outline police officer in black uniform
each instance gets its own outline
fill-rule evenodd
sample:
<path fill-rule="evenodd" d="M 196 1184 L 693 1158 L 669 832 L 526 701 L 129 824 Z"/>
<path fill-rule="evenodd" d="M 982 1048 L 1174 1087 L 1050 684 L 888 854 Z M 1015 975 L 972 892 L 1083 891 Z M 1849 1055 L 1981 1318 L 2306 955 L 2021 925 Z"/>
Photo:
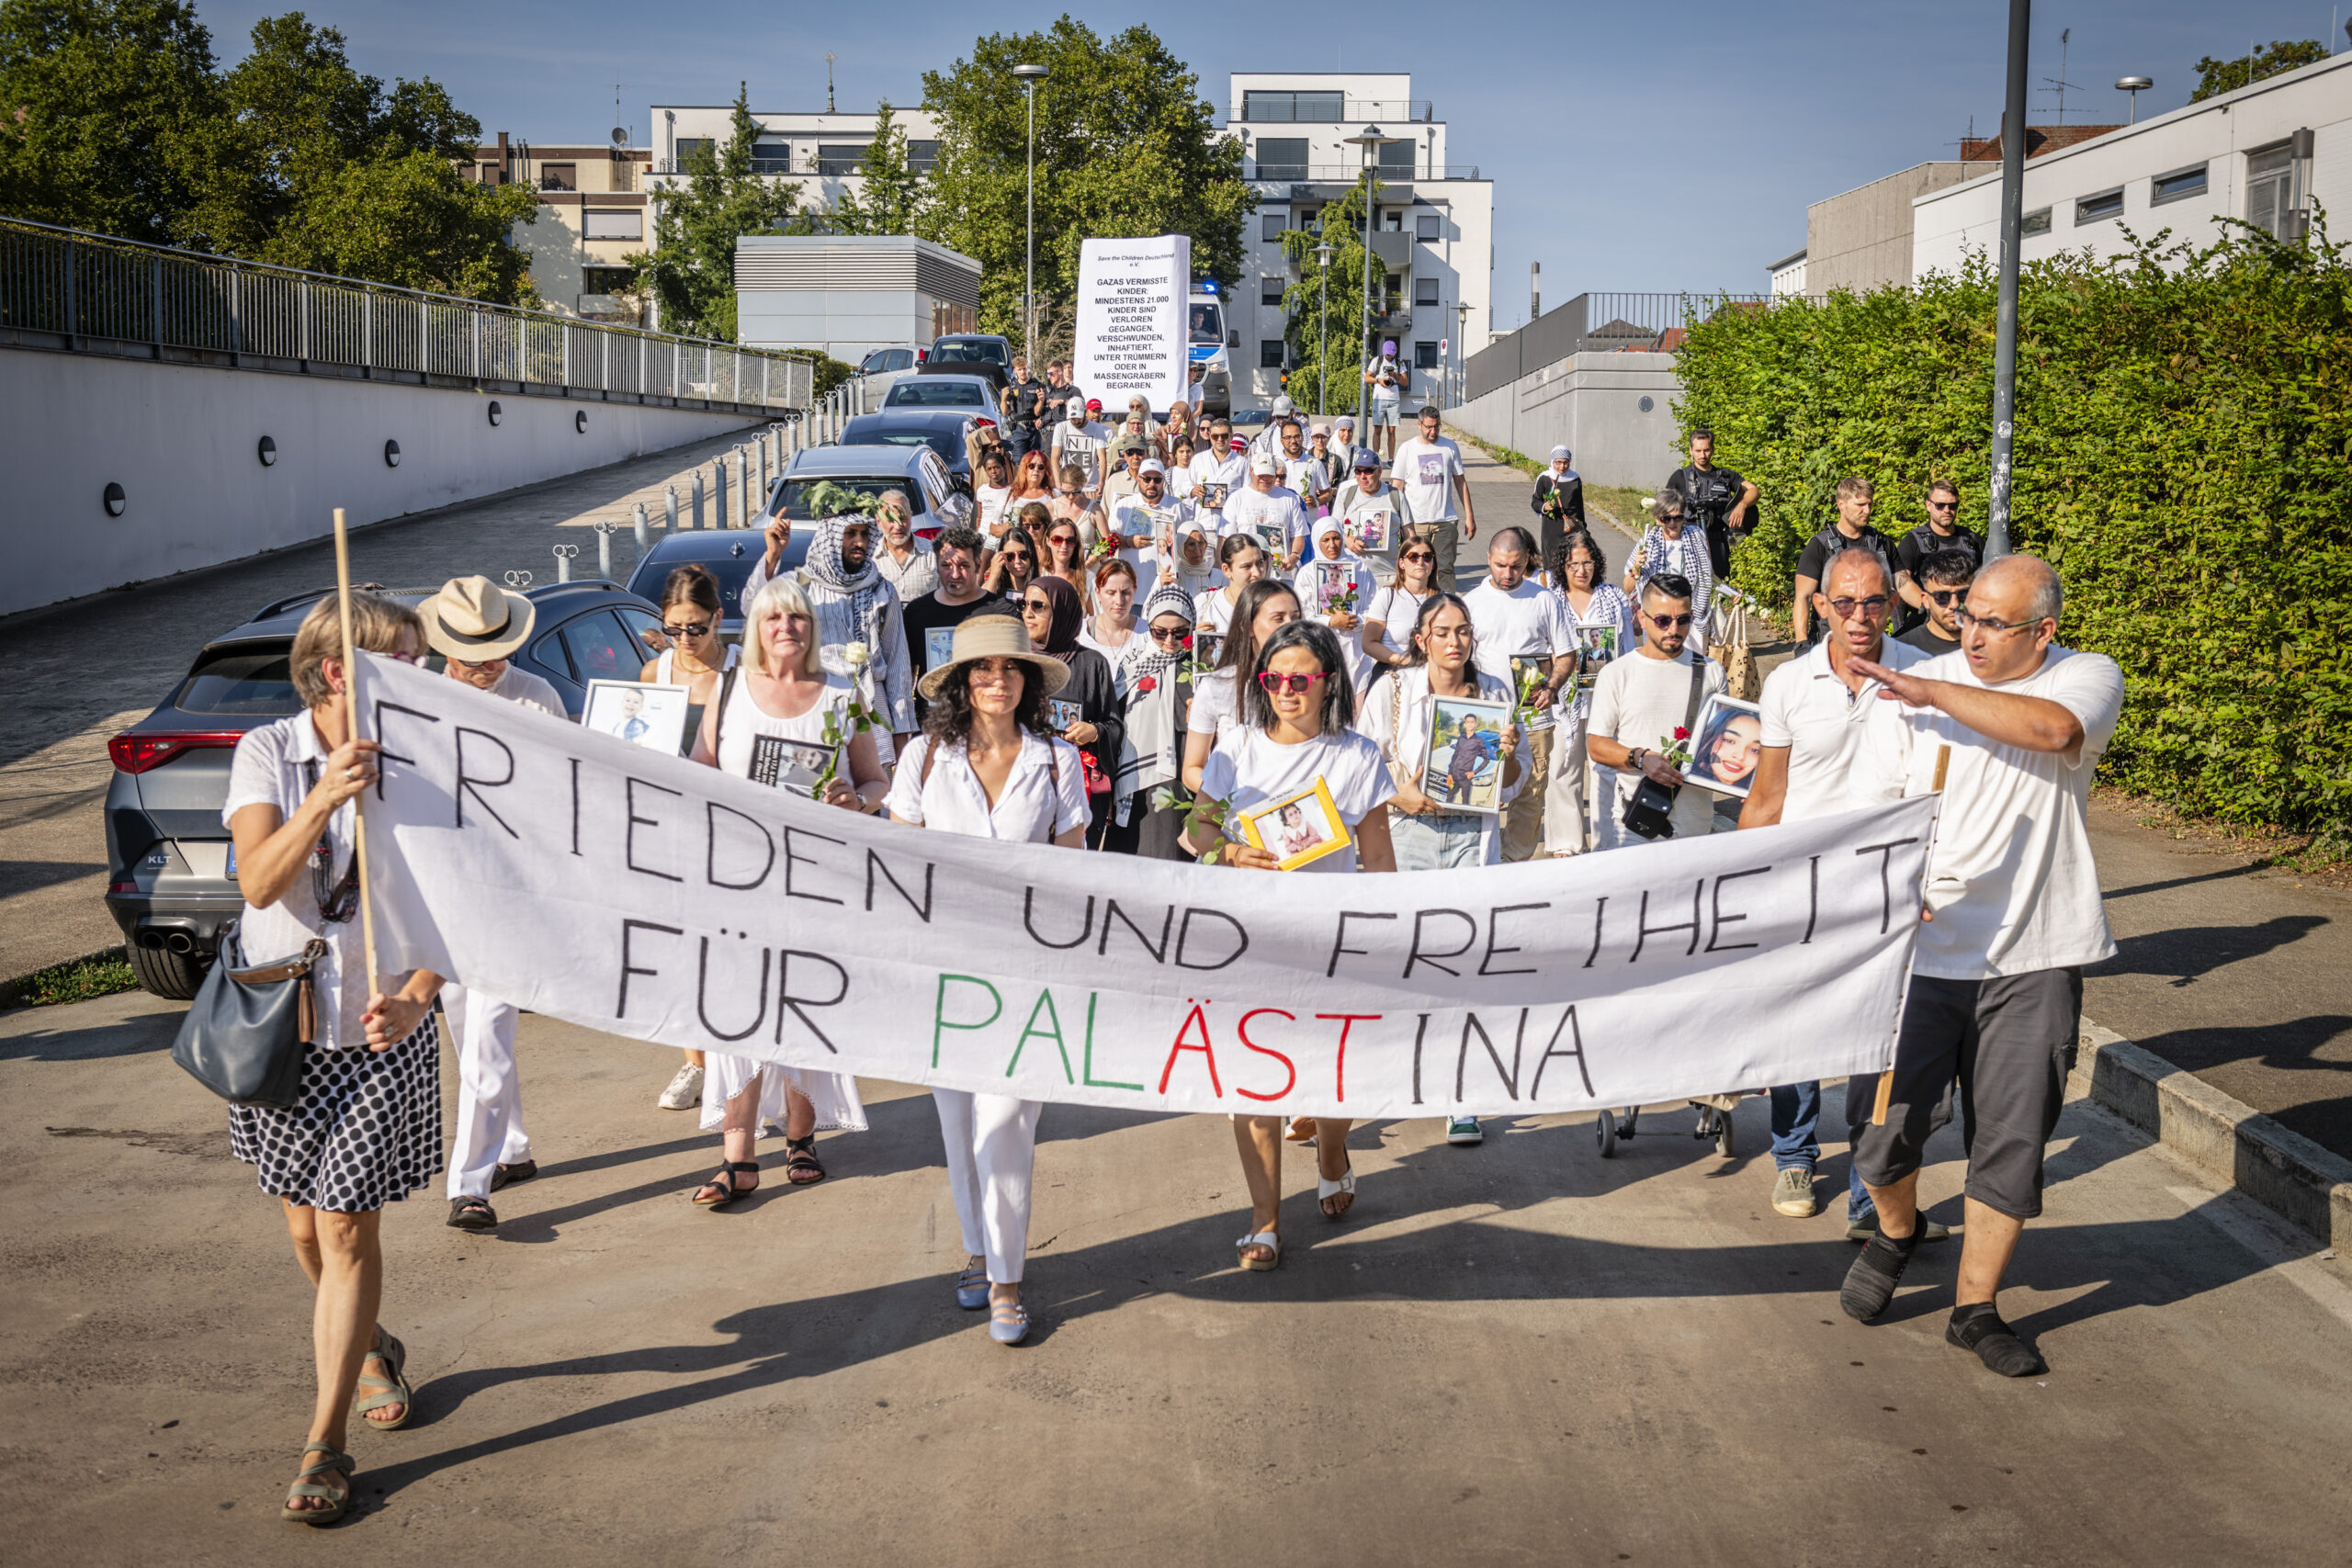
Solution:
<path fill-rule="evenodd" d="M 1754 524 L 1753 507 L 1758 494 L 1757 486 L 1734 471 L 1712 466 L 1713 437 L 1712 430 L 1702 426 L 1691 431 L 1689 446 L 1691 463 L 1674 471 L 1666 486 L 1682 496 L 1687 514 L 1701 523 L 1707 538 L 1711 568 L 1720 581 L 1730 572 L 1730 547 L 1734 536 L 1745 534 Z"/>

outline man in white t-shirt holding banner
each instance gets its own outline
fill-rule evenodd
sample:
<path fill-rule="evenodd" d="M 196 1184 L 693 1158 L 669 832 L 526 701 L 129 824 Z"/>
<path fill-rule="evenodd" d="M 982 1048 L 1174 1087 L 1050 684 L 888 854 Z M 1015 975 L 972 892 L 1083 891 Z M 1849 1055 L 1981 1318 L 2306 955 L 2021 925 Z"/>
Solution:
<path fill-rule="evenodd" d="M 1974 1352 L 1990 1371 L 2013 1378 L 2044 1372 L 2043 1359 L 1998 1317 L 1995 1297 L 2025 1222 L 2041 1214 L 2044 1145 L 2059 1116 L 2078 1043 L 2083 968 L 2115 953 L 2086 824 L 2092 773 L 2119 721 L 2125 682 L 2113 660 L 2053 643 L 2064 599 L 2058 575 L 2039 558 L 2013 554 L 1988 563 L 1974 580 L 1962 619 L 1962 649 L 1905 670 L 1860 660 L 1852 667 L 1905 705 L 1908 794 L 1932 789 L 1946 748 L 1942 801 L 1883 1122 L 1874 1122 L 1875 1080 L 1852 1079 L 1848 1106 L 1859 1168 L 1879 1211 L 1879 1229 L 1848 1274 L 1840 1298 L 1847 1315 L 1871 1323 L 1890 1303 L 1917 1237 L 1917 1179 L 1929 1135 L 1948 1122 L 1955 1083 L 1964 1097 L 1969 1137 L 1963 1242 L 1948 1341 Z"/>
<path fill-rule="evenodd" d="M 1449 592 L 1456 590 L 1455 565 L 1458 541 L 1476 538 L 1476 529 L 1458 444 L 1440 434 L 1441 414 L 1433 404 L 1419 411 L 1419 435 L 1396 446 L 1389 477 L 1403 491 L 1414 535 L 1430 540 L 1437 557 L 1433 585 Z"/>
<path fill-rule="evenodd" d="M 1475 636 L 1475 661 L 1479 670 L 1501 680 L 1518 693 L 1527 738 L 1521 756 L 1528 770 L 1525 785 L 1509 806 L 1503 825 L 1502 857 L 1506 863 L 1531 860 L 1544 843 L 1544 794 L 1554 744 L 1557 694 L 1575 681 L 1577 644 L 1565 598 L 1527 577 L 1535 563 L 1536 543 L 1522 528 L 1505 527 L 1488 547 L 1487 580 L 1464 595 Z"/>

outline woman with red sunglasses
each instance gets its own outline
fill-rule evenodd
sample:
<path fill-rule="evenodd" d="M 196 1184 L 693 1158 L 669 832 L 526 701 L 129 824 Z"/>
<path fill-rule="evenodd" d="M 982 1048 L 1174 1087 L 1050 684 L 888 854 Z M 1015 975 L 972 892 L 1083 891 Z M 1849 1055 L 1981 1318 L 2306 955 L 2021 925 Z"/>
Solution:
<path fill-rule="evenodd" d="M 1187 849 L 1229 867 L 1277 870 L 1277 855 L 1241 838 L 1243 817 L 1321 786 L 1351 838 L 1346 847 L 1304 863 L 1298 870 L 1332 873 L 1394 871 L 1385 806 L 1397 792 L 1376 743 L 1348 727 L 1356 704 L 1346 656 L 1335 633 L 1318 623 L 1293 619 L 1275 629 L 1256 650 L 1241 689 L 1242 721 L 1219 739 L 1203 772 L 1195 809 L 1183 839 Z M 1281 1116 L 1243 1116 L 1234 1119 L 1237 1144 L 1252 1205 L 1249 1233 L 1237 1243 L 1238 1262 L 1245 1270 L 1269 1270 L 1280 1264 Z M 1326 1219 L 1337 1222 L 1351 1212 L 1355 1183 L 1345 1143 L 1350 1121 L 1317 1118 L 1318 1203 Z"/>

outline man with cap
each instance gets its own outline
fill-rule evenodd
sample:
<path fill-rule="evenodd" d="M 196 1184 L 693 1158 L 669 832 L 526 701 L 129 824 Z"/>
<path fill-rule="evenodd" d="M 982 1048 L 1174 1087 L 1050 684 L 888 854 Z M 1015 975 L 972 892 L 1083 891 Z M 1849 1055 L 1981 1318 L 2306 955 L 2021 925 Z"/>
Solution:
<path fill-rule="evenodd" d="M 1137 478 L 1142 461 L 1152 454 L 1148 439 L 1131 434 L 1122 434 L 1114 440 L 1111 450 L 1115 465 L 1103 484 L 1101 498 L 1101 508 L 1106 513 L 1120 501 L 1137 492 Z"/>
<path fill-rule="evenodd" d="M 1268 422 L 1250 441 L 1249 456 L 1254 457 L 1261 452 L 1280 454 L 1280 428 L 1284 421 L 1296 419 L 1295 401 L 1286 393 L 1276 397 Z"/>
<path fill-rule="evenodd" d="M 1380 446 L 1385 432 L 1386 449 L 1385 455 L 1393 465 L 1396 455 L 1398 424 L 1403 398 L 1409 380 L 1409 372 L 1398 357 L 1395 340 L 1383 340 L 1380 355 L 1367 365 L 1363 379 L 1371 389 L 1368 437 L 1374 446 Z"/>
<path fill-rule="evenodd" d="M 1137 602 L 1148 602 L 1162 557 L 1173 558 L 1176 529 L 1193 517 L 1191 502 L 1169 493 L 1165 467 L 1156 457 L 1142 458 L 1136 478 L 1136 493 L 1123 497 L 1110 508 L 1106 540 L 1136 571 Z"/>
<path fill-rule="evenodd" d="M 1270 558 L 1269 576 L 1286 576 L 1296 565 L 1301 551 L 1308 545 L 1306 522 L 1296 493 L 1279 485 L 1280 462 L 1272 454 L 1260 453 L 1250 457 L 1247 487 L 1228 497 L 1224 512 L 1223 535 L 1243 533 L 1259 541 Z"/>
<path fill-rule="evenodd" d="M 1561 444 L 1551 448 L 1549 468 L 1536 478 L 1530 503 L 1538 520 L 1543 568 L 1554 588 L 1565 587 L 1566 537 L 1570 533 L 1588 529 L 1580 477 L 1570 467 L 1570 447 Z"/>
<path fill-rule="evenodd" d="M 1476 526 L 1458 444 L 1440 434 L 1442 422 L 1439 410 L 1432 404 L 1421 407 L 1417 417 L 1420 434 L 1396 447 L 1390 466 L 1392 479 L 1404 492 L 1413 531 L 1431 543 L 1437 560 L 1436 587 L 1454 592 L 1457 546 L 1461 538 L 1476 538 Z"/>
<path fill-rule="evenodd" d="M 1333 514 L 1341 520 L 1350 546 L 1370 563 L 1376 581 L 1383 587 L 1393 585 L 1400 539 L 1408 520 L 1401 492 L 1384 481 L 1381 459 L 1368 447 L 1354 448 L 1352 476 L 1339 487 L 1333 502 Z"/>
<path fill-rule="evenodd" d="M 456 1050 L 460 1081 L 457 1121 L 447 1161 L 448 1226 L 471 1231 L 490 1230 L 499 1223 L 488 1197 L 502 1187 L 536 1177 L 537 1169 L 522 1119 L 514 1052 L 518 1011 L 511 1005 L 446 980 L 440 997 Z M 504 591 L 478 575 L 450 581 L 417 606 L 429 647 L 446 657 L 446 675 L 482 692 L 566 720 L 570 717 L 560 696 L 548 682 L 508 662 L 533 636 L 536 608 L 528 599 Z"/>
<path fill-rule="evenodd" d="M 1099 399 L 1082 400 L 1074 395 L 1065 405 L 1069 421 L 1057 429 L 1053 436 L 1048 472 L 1057 476 L 1064 466 L 1076 466 L 1084 477 L 1082 487 L 1090 500 L 1099 500 L 1105 476 L 1104 455 L 1109 444 L 1109 432 L 1095 417 L 1102 408 Z"/>

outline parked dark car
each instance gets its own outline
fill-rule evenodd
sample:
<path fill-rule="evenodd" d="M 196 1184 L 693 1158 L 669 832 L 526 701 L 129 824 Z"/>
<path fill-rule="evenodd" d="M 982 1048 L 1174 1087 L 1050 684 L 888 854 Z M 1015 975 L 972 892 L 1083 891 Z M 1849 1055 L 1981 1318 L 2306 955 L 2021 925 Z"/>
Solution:
<path fill-rule="evenodd" d="M 975 416 L 997 417 L 999 381 L 980 373 L 989 367 L 983 366 L 955 366 L 934 374 L 934 365 L 928 364 L 892 383 L 884 395 L 882 408 L 956 409 Z"/>
<path fill-rule="evenodd" d="M 721 604 L 721 633 L 728 641 L 740 641 L 742 628 L 741 592 L 753 567 L 765 554 L 764 529 L 684 530 L 659 539 L 636 566 L 628 582 L 628 592 L 658 605 L 669 573 L 682 565 L 697 564 L 711 571 L 719 582 Z M 811 536 L 808 529 L 795 529 L 785 548 L 780 565 L 786 572 L 803 565 Z"/>
<path fill-rule="evenodd" d="M 959 489 L 969 495 L 973 484 L 966 446 L 967 437 L 978 421 L 970 412 L 899 407 L 854 416 L 843 423 L 836 445 L 842 447 L 885 446 L 906 447 L 927 446 L 936 454 Z"/>
<path fill-rule="evenodd" d="M 301 711 L 288 663 L 294 636 L 312 605 L 330 590 L 314 590 L 278 600 L 203 648 L 185 678 L 151 714 L 108 741 L 114 769 L 105 806 L 109 911 L 125 936 L 129 958 L 143 989 L 170 1000 L 192 998 L 213 957 L 220 928 L 241 911 L 232 842 L 221 818 L 233 749 L 247 730 Z M 577 719 L 590 679 L 633 679 L 662 645 L 656 605 L 612 582 L 582 581 L 526 590 L 537 608 L 535 635 L 513 663 L 550 682 Z M 412 605 L 437 590 L 427 588 L 386 591 Z"/>
<path fill-rule="evenodd" d="M 934 339 L 926 357 L 918 363 L 969 367 L 992 366 L 1009 381 L 1013 355 L 1010 338 L 996 334 L 961 333 L 944 335 Z"/>
<path fill-rule="evenodd" d="M 970 517 L 973 502 L 956 488 L 938 454 L 927 443 L 911 446 L 851 446 L 831 444 L 797 452 L 768 494 L 763 516 L 810 517 L 809 494 L 819 483 L 829 483 L 873 499 L 892 489 L 904 491 L 911 502 L 913 531 L 926 540 Z M 795 529 L 795 540 L 806 537 L 802 530 Z M 886 411 L 894 418 L 899 411 Z"/>

